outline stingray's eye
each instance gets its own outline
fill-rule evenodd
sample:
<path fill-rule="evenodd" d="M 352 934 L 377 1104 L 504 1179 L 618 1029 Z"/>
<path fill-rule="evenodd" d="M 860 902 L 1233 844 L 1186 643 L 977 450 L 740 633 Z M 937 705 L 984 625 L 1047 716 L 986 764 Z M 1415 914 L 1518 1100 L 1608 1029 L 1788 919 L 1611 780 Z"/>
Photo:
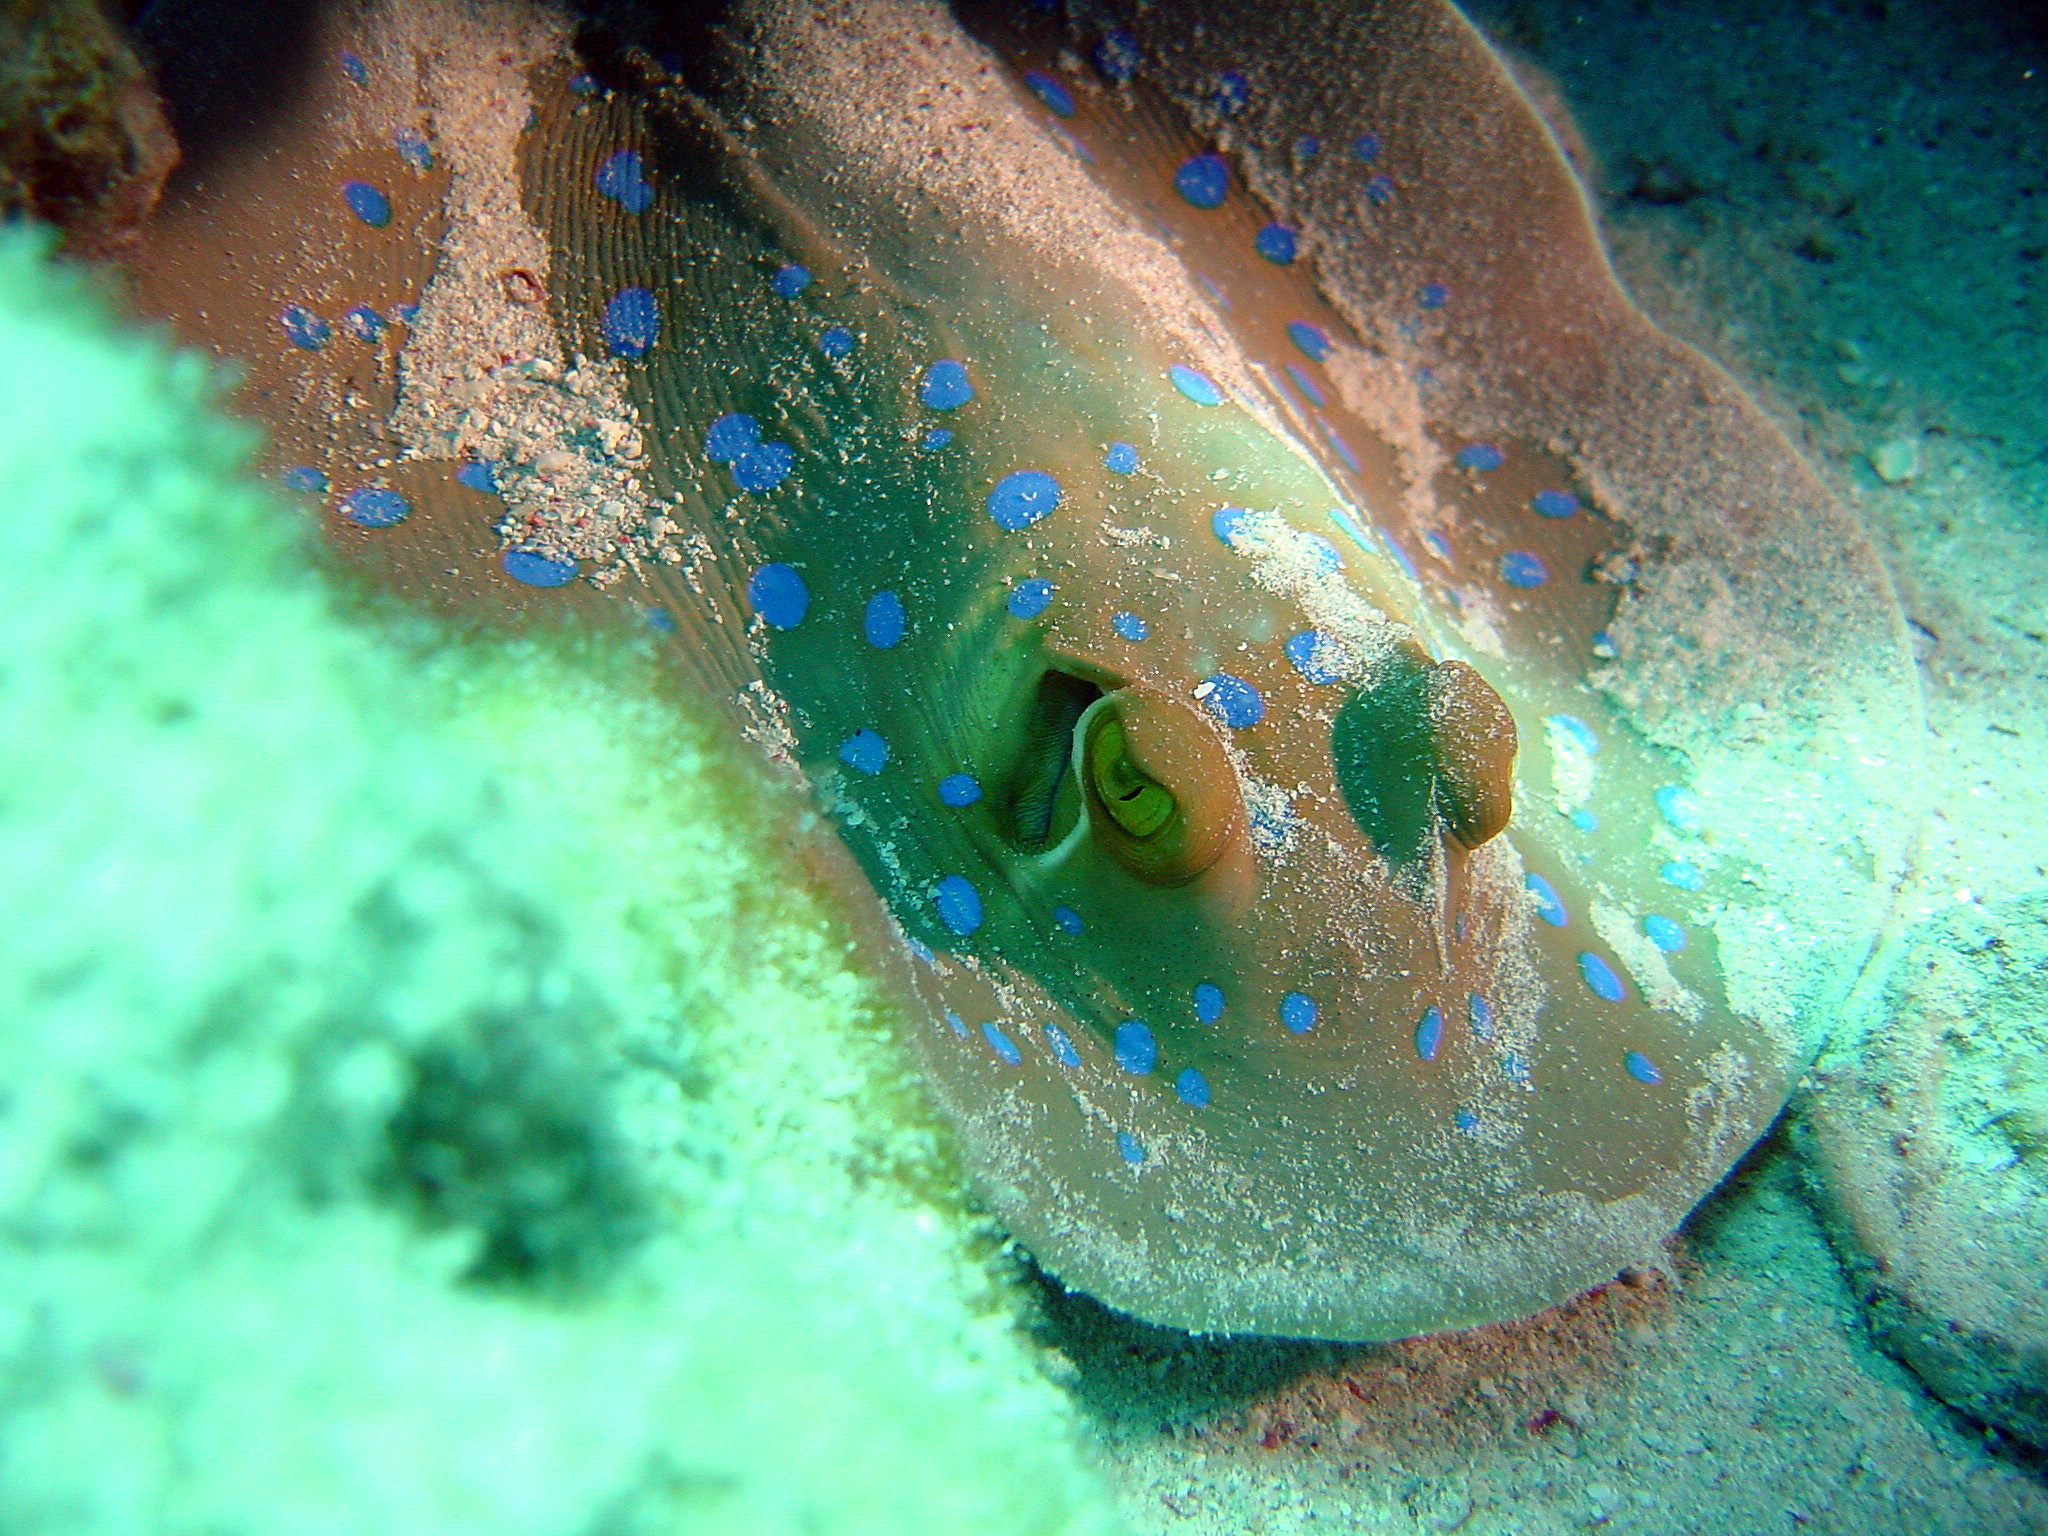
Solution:
<path fill-rule="evenodd" d="M 1243 812 L 1236 776 L 1210 721 L 1181 703 L 1126 688 L 1101 698 L 1089 707 L 1078 728 L 1079 773 L 1096 837 L 1113 857 L 1131 873 L 1153 884 L 1174 885 L 1191 880 L 1213 865 L 1243 829 Z"/>
<path fill-rule="evenodd" d="M 1085 768 L 1092 799 L 1100 803 L 1112 820 L 1133 838 L 1142 840 L 1155 837 L 1167 830 L 1179 811 L 1171 792 L 1149 778 L 1130 757 L 1122 723 L 1112 714 L 1104 714 L 1090 734 L 1085 747 Z"/>

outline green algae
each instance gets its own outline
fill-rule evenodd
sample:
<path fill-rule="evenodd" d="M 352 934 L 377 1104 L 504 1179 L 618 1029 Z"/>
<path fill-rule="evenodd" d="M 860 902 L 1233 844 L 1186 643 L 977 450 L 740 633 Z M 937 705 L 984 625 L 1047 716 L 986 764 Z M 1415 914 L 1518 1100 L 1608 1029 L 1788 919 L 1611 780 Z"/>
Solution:
<path fill-rule="evenodd" d="M 285 507 L 242 474 L 253 436 L 210 413 L 215 385 L 199 360 L 113 329 L 82 284 L 46 266 L 30 236 L 0 239 L 0 481 L 9 487 L 11 571 L 0 696 L 11 729 L 0 767 L 0 1082 L 0 1524 L 11 1531 L 600 1532 L 1097 1531 L 1113 1523 L 1052 1388 L 1034 1377 L 976 1219 L 954 1193 L 948 1144 L 902 1072 L 874 986 L 846 965 L 847 937 L 766 830 L 784 807 L 663 692 L 651 658 L 603 636 L 451 637 L 347 598 L 317 572 Z"/>

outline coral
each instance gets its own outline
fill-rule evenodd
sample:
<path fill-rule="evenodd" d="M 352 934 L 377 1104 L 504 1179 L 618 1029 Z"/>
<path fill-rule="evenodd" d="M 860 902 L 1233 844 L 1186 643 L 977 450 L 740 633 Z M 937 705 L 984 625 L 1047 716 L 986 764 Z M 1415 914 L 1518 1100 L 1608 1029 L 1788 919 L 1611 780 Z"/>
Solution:
<path fill-rule="evenodd" d="M 288 509 L 241 473 L 253 434 L 211 414 L 214 385 L 200 360 L 112 330 L 83 283 L 47 267 L 27 234 L 0 234 L 0 472 L 8 488 L 15 587 L 0 614 L 0 705 L 10 728 L 0 778 L 0 1525 L 11 1531 L 856 1532 L 1105 1530 L 1109 1520 L 1051 1390 L 1032 1375 L 978 1254 L 986 1240 L 941 1176 L 950 1156 L 892 1053 L 887 1009 L 843 964 L 844 934 L 766 829 L 788 811 L 660 691 L 651 659 L 625 643 L 450 638 L 347 598 L 315 570 Z"/>

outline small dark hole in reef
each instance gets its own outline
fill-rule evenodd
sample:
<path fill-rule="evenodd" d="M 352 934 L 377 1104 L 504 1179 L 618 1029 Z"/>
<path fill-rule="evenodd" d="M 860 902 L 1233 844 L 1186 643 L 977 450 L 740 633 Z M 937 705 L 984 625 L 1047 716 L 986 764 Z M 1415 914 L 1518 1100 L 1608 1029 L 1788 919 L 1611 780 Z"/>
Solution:
<path fill-rule="evenodd" d="M 558 1291 L 596 1281 L 646 1233 L 646 1211 L 626 1154 L 609 1127 L 602 1081 L 593 1063 L 555 1039 L 531 1018 L 505 1017 L 477 1022 L 424 1048 L 415 1059 L 413 1087 L 387 1125 L 390 1183 L 433 1225 L 472 1226 L 483 1238 L 478 1255 L 465 1279 Z M 559 1010 L 541 1015 L 548 1026 L 565 1024 Z"/>
<path fill-rule="evenodd" d="M 1006 827 L 1012 844 L 1030 853 L 1046 848 L 1065 832 L 1067 819 L 1059 814 L 1071 774 L 1073 733 L 1083 714 L 1104 692 L 1099 686 L 1056 669 L 1041 675 L 1032 699 L 1008 785 Z"/>

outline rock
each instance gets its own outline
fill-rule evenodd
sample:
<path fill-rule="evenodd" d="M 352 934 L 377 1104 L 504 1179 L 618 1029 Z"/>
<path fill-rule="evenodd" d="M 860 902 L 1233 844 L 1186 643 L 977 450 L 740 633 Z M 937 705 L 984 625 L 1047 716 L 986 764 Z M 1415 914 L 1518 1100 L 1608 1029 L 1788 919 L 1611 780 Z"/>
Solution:
<path fill-rule="evenodd" d="M 1868 456 L 1874 470 L 1887 484 L 1898 485 L 1914 480 L 1921 473 L 1921 449 L 1918 437 L 1901 437 L 1888 440 L 1870 449 Z"/>
<path fill-rule="evenodd" d="M 1820 1089 L 1802 1104 L 1793 1124 L 1811 1191 L 1861 1299 L 1874 1337 L 1951 1406 L 2036 1448 L 2048 1449 L 2048 1121 L 2048 891 L 1989 907 L 1965 904 L 1928 918 L 1904 939 L 1866 1017 L 1851 1021 L 1816 1073 Z"/>

